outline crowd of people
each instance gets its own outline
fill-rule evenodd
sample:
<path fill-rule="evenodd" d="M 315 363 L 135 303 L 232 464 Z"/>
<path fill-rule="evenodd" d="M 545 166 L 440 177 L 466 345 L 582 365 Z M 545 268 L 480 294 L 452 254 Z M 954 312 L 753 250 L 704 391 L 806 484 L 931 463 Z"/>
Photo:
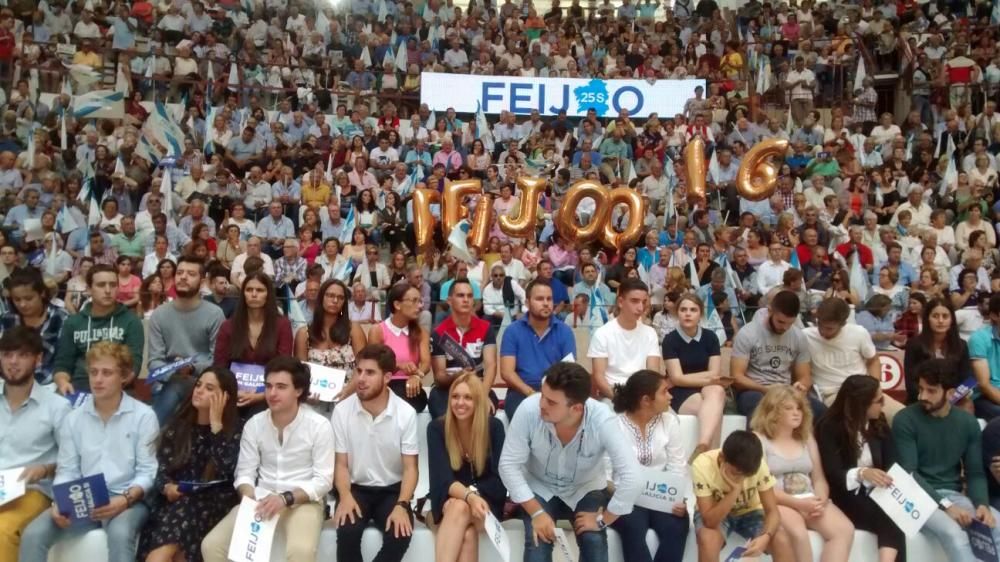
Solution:
<path fill-rule="evenodd" d="M 22 468 L 29 492 L 0 507 L 0 559 L 38 561 L 75 526 L 51 504 L 52 486 L 102 472 L 113 500 L 95 512 L 113 561 L 225 560 L 241 496 L 255 498 L 261 518 L 280 517 L 289 560 L 314 560 L 325 519 L 337 525 L 337 559 L 361 560 L 361 535 L 369 523 L 384 531 L 380 561 L 401 560 L 419 516 L 416 414 L 428 411 L 429 518 L 439 562 L 475 561 L 486 515 L 524 520 L 526 561 L 550 560 L 556 520 L 571 519 L 583 561 L 607 560 L 607 526 L 619 531 L 627 560 L 680 561 L 693 524 L 700 560 L 717 560 L 730 532 L 748 538 L 748 554 L 768 552 L 777 560 L 813 560 L 808 530 L 823 536 L 822 560 L 847 561 L 855 527 L 877 535 L 880 562 L 905 559 L 905 536 L 868 498 L 898 462 L 941 507 L 925 526 L 952 560 L 973 560 L 965 528 L 975 518 L 995 530 L 1000 486 L 1000 257 L 999 247 L 1000 59 L 992 2 L 747 2 L 730 11 L 713 0 L 559 5 L 541 14 L 534 5 L 353 0 L 338 8 L 279 0 L 8 1 L 0 10 L 0 282 L 0 371 L 0 469 Z M 678 113 L 633 115 L 587 106 L 554 114 L 461 115 L 440 100 L 419 103 L 422 72 L 550 78 L 704 79 Z M 412 194 L 463 179 L 480 179 L 485 194 L 461 201 L 471 212 L 488 200 L 494 211 L 486 245 L 455 249 L 437 228 L 429 244 L 417 245 Z M 573 213 L 582 226 L 596 215 L 593 201 L 563 209 L 563 197 L 579 179 L 635 190 L 645 201 L 645 217 L 611 209 L 613 229 L 642 219 L 639 243 L 617 248 L 580 243 L 553 228 L 557 213 Z M 775 190 L 759 202 L 739 196 L 737 172 L 749 149 L 764 139 L 788 139 L 788 153 L 775 159 Z M 656 509 L 636 505 L 649 467 L 692 480 L 695 502 Z M 310 395 L 310 364 L 344 370 L 346 382 L 332 403 Z M 882 394 L 880 355 L 902 354 L 905 397 Z M 121 114 L 92 118 L 79 100 L 112 88 L 124 94 Z M 538 205 L 540 221 L 532 235 L 511 237 L 497 221 Z M 707 169 L 688 169 L 683 151 L 693 137 L 705 142 Z M 678 415 L 698 417 L 693 455 L 682 449 Z M 725 412 L 746 415 L 749 428 L 721 439 Z M 546 179 L 539 201 L 524 201 L 519 178 Z M 240 385 L 239 365 L 265 369 L 263 387 Z M 688 185 L 704 173 L 706 198 L 689 198 Z M 661 538 L 654 558 L 643 539 L 650 528 Z"/>

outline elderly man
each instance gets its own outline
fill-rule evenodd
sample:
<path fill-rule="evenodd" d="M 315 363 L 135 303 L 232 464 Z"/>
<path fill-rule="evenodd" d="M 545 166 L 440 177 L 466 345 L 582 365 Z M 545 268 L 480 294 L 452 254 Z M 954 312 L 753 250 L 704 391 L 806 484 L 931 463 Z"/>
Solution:
<path fill-rule="evenodd" d="M 192 237 L 194 227 L 200 224 L 206 225 L 212 238 L 216 236 L 216 225 L 214 220 L 206 214 L 206 205 L 204 201 L 200 199 L 194 199 L 188 208 L 189 214 L 180 219 L 179 228 L 188 238 Z"/>
<path fill-rule="evenodd" d="M 870 272 L 874 266 L 874 257 L 871 248 L 863 242 L 864 227 L 856 225 L 849 228 L 849 240 L 837 246 L 836 251 L 843 259 L 849 268 L 853 262 L 855 254 L 860 261 L 861 266 Z"/>
<path fill-rule="evenodd" d="M 278 201 L 272 201 L 269 206 L 269 214 L 257 223 L 256 235 L 262 240 L 264 252 L 273 258 L 281 257 L 283 251 L 284 240 L 295 237 L 295 230 L 292 222 L 284 213 L 282 204 Z"/>
<path fill-rule="evenodd" d="M 10 151 L 0 152 L 0 196 L 18 193 L 23 186 L 23 179 L 19 170 L 15 168 L 16 157 L 14 153 Z"/>
<path fill-rule="evenodd" d="M 463 160 L 461 154 L 454 149 L 454 144 L 452 139 L 446 137 L 442 140 L 441 149 L 434 156 L 432 160 L 432 165 L 443 165 L 445 169 L 445 174 L 450 174 L 455 172 L 463 166 Z"/>
<path fill-rule="evenodd" d="M 274 264 L 272 259 L 269 255 L 262 253 L 262 242 L 260 237 L 253 236 L 248 239 L 245 252 L 239 255 L 234 259 L 230 278 L 233 284 L 237 287 L 242 287 L 242 283 L 246 276 L 244 265 L 247 259 L 251 257 L 256 257 L 261 259 L 264 264 L 263 269 L 264 273 L 272 277 L 275 275 Z"/>

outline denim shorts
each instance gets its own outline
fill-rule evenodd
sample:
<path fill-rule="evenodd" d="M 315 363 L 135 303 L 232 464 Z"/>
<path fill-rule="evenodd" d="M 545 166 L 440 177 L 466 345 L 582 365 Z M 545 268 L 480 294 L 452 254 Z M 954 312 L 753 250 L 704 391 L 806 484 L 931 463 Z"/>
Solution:
<path fill-rule="evenodd" d="M 726 517 L 721 524 L 720 529 L 724 537 L 728 537 L 732 533 L 736 533 L 749 540 L 763 534 L 765 526 L 765 515 L 763 510 L 755 510 L 741 515 L 735 516 L 731 515 Z M 696 512 L 694 518 L 695 530 L 700 529 L 704 527 L 700 512 Z"/>

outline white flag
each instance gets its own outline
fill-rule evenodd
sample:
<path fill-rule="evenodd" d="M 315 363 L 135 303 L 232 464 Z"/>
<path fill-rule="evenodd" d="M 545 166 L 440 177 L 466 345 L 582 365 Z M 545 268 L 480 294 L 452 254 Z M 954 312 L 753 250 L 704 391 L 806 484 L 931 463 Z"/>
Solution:
<path fill-rule="evenodd" d="M 859 53 L 858 60 L 858 64 L 856 72 L 854 77 L 853 90 L 855 91 L 859 90 L 863 90 L 863 80 L 867 77 L 865 65 L 864 61 L 864 57 Z"/>
<path fill-rule="evenodd" d="M 372 67 L 372 61 L 370 52 L 368 46 L 366 45 L 363 50 L 361 56 L 361 60 L 365 69 Z"/>

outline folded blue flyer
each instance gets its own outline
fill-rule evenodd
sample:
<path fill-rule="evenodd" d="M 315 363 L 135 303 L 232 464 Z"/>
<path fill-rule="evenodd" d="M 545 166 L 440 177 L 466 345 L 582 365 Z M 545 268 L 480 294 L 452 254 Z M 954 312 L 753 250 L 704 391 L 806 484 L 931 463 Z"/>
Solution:
<path fill-rule="evenodd" d="M 181 493 L 188 494 L 196 493 L 205 489 L 214 487 L 229 482 L 226 480 L 215 480 L 211 481 L 177 481 L 178 489 Z"/>
<path fill-rule="evenodd" d="M 90 521 L 92 512 L 97 508 L 107 505 L 110 499 L 105 479 L 103 474 L 97 474 L 53 486 L 53 496 L 60 513 L 69 518 L 73 525 Z"/>
<path fill-rule="evenodd" d="M 180 368 L 193 364 L 195 360 L 194 356 L 178 360 L 168 364 L 159 367 L 148 373 L 147 377 L 147 381 L 156 381 L 169 376 Z"/>
<path fill-rule="evenodd" d="M 998 556 L 997 547 L 993 539 L 992 530 L 983 523 L 974 519 L 966 529 L 970 542 L 972 552 L 976 560 L 980 562 L 998 562 Z"/>
<path fill-rule="evenodd" d="M 85 392 L 76 392 L 65 395 L 65 398 L 70 401 L 72 408 L 76 408 L 81 406 L 92 394 Z"/>
<path fill-rule="evenodd" d="M 264 381 L 265 368 L 261 365 L 232 362 L 230 368 L 236 377 L 239 391 L 259 393 L 263 392 L 265 388 Z"/>
<path fill-rule="evenodd" d="M 956 404 L 968 396 L 977 388 L 978 384 L 977 379 L 973 376 L 965 380 L 957 387 L 953 396 L 950 401 L 952 405 Z"/>
<path fill-rule="evenodd" d="M 734 549 L 726 559 L 726 562 L 739 562 L 742 558 L 747 549 L 745 546 L 739 546 Z"/>

